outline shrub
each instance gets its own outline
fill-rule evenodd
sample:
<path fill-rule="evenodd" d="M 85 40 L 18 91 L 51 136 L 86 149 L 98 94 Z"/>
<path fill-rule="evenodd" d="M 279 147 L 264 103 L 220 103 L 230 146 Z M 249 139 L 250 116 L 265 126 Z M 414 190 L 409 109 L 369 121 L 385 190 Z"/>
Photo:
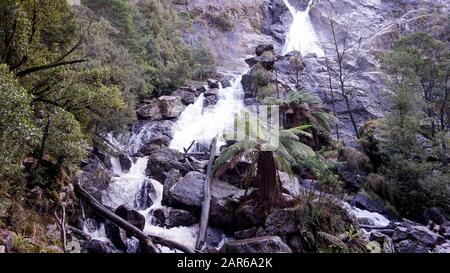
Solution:
<path fill-rule="evenodd" d="M 349 165 L 352 170 L 357 171 L 368 171 L 372 169 L 371 163 L 369 158 L 366 155 L 359 151 L 353 148 L 349 147 L 343 147 L 338 150 L 340 151 L 339 152 L 340 156 L 344 158 L 345 160 Z"/>
<path fill-rule="evenodd" d="M 219 29 L 226 32 L 229 32 L 233 30 L 233 24 L 230 17 L 226 12 L 223 12 L 219 14 L 214 14 L 210 15 L 210 19 L 213 24 Z"/>

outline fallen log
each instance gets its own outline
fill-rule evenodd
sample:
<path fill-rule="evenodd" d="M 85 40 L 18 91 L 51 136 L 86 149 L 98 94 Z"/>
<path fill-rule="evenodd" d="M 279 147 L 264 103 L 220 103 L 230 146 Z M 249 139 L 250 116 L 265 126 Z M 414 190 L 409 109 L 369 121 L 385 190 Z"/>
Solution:
<path fill-rule="evenodd" d="M 177 243 L 160 237 L 154 236 L 150 236 L 146 234 L 138 228 L 128 222 L 105 207 L 99 202 L 91 195 L 83 189 L 78 181 L 74 183 L 75 191 L 79 198 L 81 198 L 98 214 L 133 236 L 138 239 L 144 252 L 149 253 L 160 253 L 159 249 L 154 245 L 153 241 L 170 248 L 175 248 L 186 253 L 195 253 L 195 251 L 187 247 Z"/>
<path fill-rule="evenodd" d="M 211 141 L 210 152 L 210 158 L 209 158 L 204 189 L 204 199 L 202 204 L 201 219 L 198 237 L 196 244 L 196 249 L 199 250 L 202 248 L 206 240 L 207 231 L 209 219 L 210 206 L 211 200 L 211 186 L 210 188 L 211 180 L 212 166 L 214 162 L 215 154 L 216 156 L 217 136 Z"/>

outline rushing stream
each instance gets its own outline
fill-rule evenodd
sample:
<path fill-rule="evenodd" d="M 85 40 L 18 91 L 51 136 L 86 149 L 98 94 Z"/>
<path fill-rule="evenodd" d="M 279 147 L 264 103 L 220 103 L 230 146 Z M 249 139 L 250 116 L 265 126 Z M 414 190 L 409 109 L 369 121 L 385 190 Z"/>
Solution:
<path fill-rule="evenodd" d="M 163 237 L 193 248 L 197 237 L 196 229 L 188 227 L 164 228 L 154 225 L 152 220 L 154 211 L 164 207 L 161 203 L 163 190 L 163 186 L 160 182 L 148 178 L 146 174 L 148 157 L 130 158 L 132 162 L 130 170 L 123 170 L 118 158 L 111 157 L 111 162 L 113 177 L 109 186 L 102 194 L 102 204 L 114 209 L 123 204 L 137 210 L 145 217 L 146 221 L 144 232 Z M 204 107 L 204 95 L 199 96 L 196 102 L 185 109 L 174 126 L 174 135 L 170 147 L 182 151 L 194 141 L 206 144 L 219 133 L 233 124 L 235 115 L 246 109 L 243 102 L 244 92 L 241 82 L 242 76 L 238 76 L 233 82 L 231 87 L 225 88 L 220 87 L 218 92 L 219 100 L 214 106 Z M 303 11 L 298 11 L 285 0 L 284 0 L 294 19 L 287 35 L 283 53 L 287 53 L 293 50 L 298 50 L 304 55 L 308 53 L 315 53 L 319 56 L 323 56 L 323 50 L 319 47 L 318 39 L 310 19 L 309 12 L 312 2 L 309 3 L 307 10 Z M 130 135 L 116 139 L 111 136 L 109 140 L 116 148 L 125 154 L 132 156 L 141 148 L 145 139 L 150 137 L 152 125 L 144 125 L 141 129 Z M 389 224 L 388 220 L 380 215 L 356 209 L 346 204 L 347 208 L 358 218 L 370 218 L 378 226 L 383 226 Z M 141 206 L 143 201 L 139 195 L 149 182 L 154 190 L 150 196 L 152 205 L 146 209 Z M 91 230 L 86 227 L 85 231 L 95 239 L 107 241 L 104 224 L 98 230 Z M 165 252 L 170 250 L 162 247 L 161 251 Z M 129 245 L 137 245 L 132 243 L 131 239 Z M 131 247 L 130 252 L 136 250 Z"/>

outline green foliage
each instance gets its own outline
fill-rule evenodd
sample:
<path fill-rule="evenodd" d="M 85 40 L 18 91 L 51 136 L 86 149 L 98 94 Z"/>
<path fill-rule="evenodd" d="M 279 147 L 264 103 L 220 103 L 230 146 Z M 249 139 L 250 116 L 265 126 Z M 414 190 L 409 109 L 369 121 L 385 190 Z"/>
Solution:
<path fill-rule="evenodd" d="M 203 80 L 208 77 L 210 77 L 214 75 L 216 69 L 215 64 L 215 58 L 211 51 L 202 47 L 198 47 L 200 48 L 194 48 L 193 51 L 192 56 L 194 64 L 195 63 L 194 67 L 193 78 L 199 80 Z"/>
<path fill-rule="evenodd" d="M 446 46 L 441 42 L 424 33 L 416 33 L 404 37 L 396 43 L 392 52 L 385 53 L 380 59 L 384 70 L 391 75 L 392 99 L 394 106 L 393 110 L 386 118 L 384 127 L 389 129 L 383 133 L 386 139 L 379 145 L 380 153 L 384 162 L 383 170 L 395 190 L 394 204 L 401 214 L 408 217 L 419 217 L 426 207 L 436 206 L 447 210 L 450 196 L 447 162 L 448 158 L 447 146 L 448 138 L 448 116 L 447 112 L 449 100 L 448 96 L 449 52 Z M 423 147 L 428 141 L 434 149 L 428 150 Z M 441 159 L 429 161 L 430 158 Z"/>
<path fill-rule="evenodd" d="M 8 71 L 7 66 L 3 64 L 0 67 L 0 158 L 0 180 L 16 175 L 21 169 L 21 162 L 27 154 L 31 152 L 36 141 L 39 137 L 39 133 L 33 121 L 33 110 L 30 104 L 31 98 L 27 92 L 19 83 L 12 73 Z"/>
<path fill-rule="evenodd" d="M 211 23 L 219 29 L 225 32 L 229 32 L 233 30 L 233 24 L 232 20 L 228 14 L 229 13 L 223 12 L 219 14 L 213 14 L 209 15 L 211 22 Z"/>

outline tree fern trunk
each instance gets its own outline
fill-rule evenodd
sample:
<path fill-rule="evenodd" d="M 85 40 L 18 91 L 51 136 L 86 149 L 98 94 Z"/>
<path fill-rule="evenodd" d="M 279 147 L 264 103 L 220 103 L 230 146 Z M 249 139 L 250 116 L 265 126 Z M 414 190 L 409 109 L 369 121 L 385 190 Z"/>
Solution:
<path fill-rule="evenodd" d="M 276 206 L 281 201 L 282 195 L 281 188 L 277 178 L 276 165 L 274 157 L 273 152 L 269 151 L 260 151 L 258 157 L 258 166 L 257 173 L 259 185 L 258 198 L 259 203 L 264 207 L 268 208 Z"/>

